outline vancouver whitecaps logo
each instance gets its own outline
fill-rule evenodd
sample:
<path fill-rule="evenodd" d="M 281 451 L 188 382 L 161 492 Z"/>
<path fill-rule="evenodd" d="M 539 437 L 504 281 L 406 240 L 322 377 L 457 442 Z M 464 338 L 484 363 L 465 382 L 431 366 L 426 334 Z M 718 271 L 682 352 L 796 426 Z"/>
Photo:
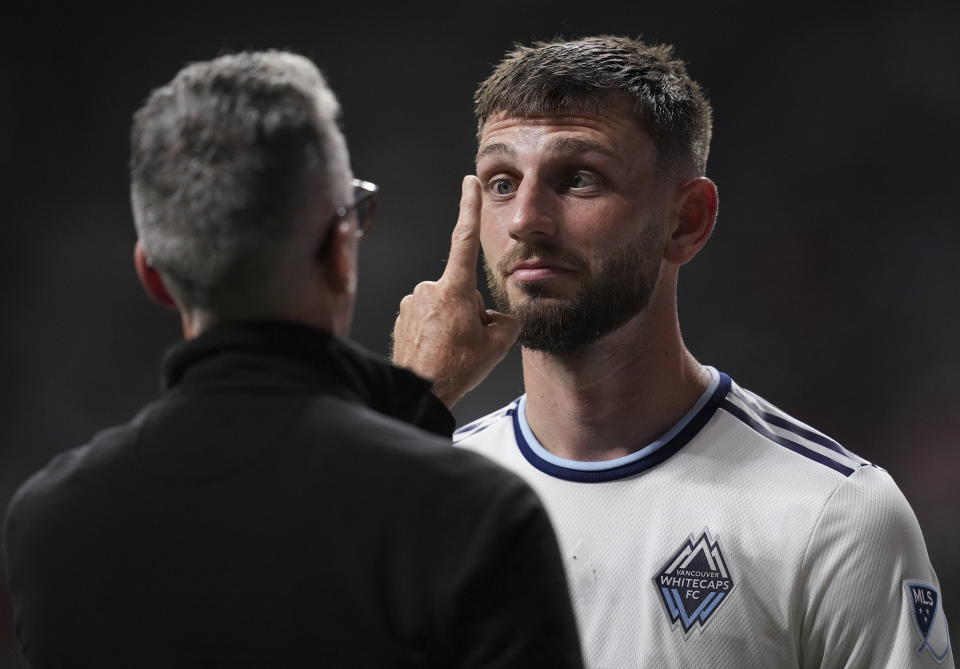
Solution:
<path fill-rule="evenodd" d="M 729 572 L 719 545 L 711 536 L 708 529 L 704 530 L 696 539 L 693 534 L 666 563 L 663 569 L 653 579 L 672 624 L 680 623 L 684 633 L 689 633 L 697 622 L 703 627 L 734 588 L 734 582 Z"/>

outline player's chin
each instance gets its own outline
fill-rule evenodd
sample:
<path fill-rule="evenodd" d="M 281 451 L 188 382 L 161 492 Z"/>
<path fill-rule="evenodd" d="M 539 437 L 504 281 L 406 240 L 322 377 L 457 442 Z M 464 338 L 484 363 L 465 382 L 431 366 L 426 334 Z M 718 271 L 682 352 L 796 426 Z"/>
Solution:
<path fill-rule="evenodd" d="M 566 302 L 572 299 L 576 294 L 576 286 L 564 285 L 552 279 L 545 280 L 514 282 L 510 297 L 511 303 L 517 303 L 533 301 L 546 302 Z"/>

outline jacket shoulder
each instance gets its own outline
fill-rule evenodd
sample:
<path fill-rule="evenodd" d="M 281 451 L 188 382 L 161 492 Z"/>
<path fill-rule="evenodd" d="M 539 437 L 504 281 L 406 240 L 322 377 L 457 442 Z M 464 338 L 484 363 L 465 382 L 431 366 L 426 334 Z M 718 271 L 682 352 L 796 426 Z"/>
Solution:
<path fill-rule="evenodd" d="M 458 485 L 460 481 L 479 478 L 486 483 L 504 484 L 521 479 L 482 455 L 463 449 L 454 448 L 450 438 L 441 436 L 357 404 L 342 401 L 335 398 L 321 398 L 314 401 L 305 418 L 308 435 L 315 430 L 324 433 L 331 443 L 341 443 L 347 447 L 342 456 L 359 467 L 387 471 L 392 467 L 401 467 L 408 475 L 430 477 L 439 483 L 445 480 Z"/>
<path fill-rule="evenodd" d="M 98 432 L 85 444 L 65 451 L 54 456 L 49 463 L 32 475 L 20 485 L 12 498 L 8 508 L 8 517 L 39 510 L 37 506 L 68 498 L 82 489 L 86 480 L 97 478 L 99 473 L 117 465 L 124 454 L 124 446 L 132 442 L 138 429 L 135 421 L 124 425 L 116 426 Z"/>

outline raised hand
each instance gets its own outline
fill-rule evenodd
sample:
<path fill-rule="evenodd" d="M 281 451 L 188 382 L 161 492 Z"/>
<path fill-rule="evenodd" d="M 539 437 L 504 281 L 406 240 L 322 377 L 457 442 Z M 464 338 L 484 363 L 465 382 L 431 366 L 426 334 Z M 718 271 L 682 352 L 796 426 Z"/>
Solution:
<path fill-rule="evenodd" d="M 519 323 L 512 317 L 486 308 L 477 286 L 477 263 L 480 247 L 479 231 L 480 225 L 481 187 L 476 176 L 466 176 L 463 181 L 459 217 L 453 231 L 449 256 L 445 270 L 439 280 L 422 282 L 401 301 L 399 314 L 394 327 L 392 360 L 396 365 L 410 369 L 433 382 L 433 393 L 450 408 L 464 395 L 478 385 L 503 358 L 516 339 L 519 331 Z"/>

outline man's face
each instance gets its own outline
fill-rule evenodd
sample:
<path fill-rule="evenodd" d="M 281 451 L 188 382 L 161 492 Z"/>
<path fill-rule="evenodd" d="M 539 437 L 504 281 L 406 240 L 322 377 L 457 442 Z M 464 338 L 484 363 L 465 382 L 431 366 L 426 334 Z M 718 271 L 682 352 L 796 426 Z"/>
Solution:
<path fill-rule="evenodd" d="M 477 174 L 483 187 L 481 238 L 488 284 L 499 308 L 521 319 L 520 343 L 527 348 L 557 354 L 570 353 L 612 332 L 645 309 L 657 284 L 663 247 L 663 216 L 668 204 L 668 186 L 655 178 L 656 152 L 652 138 L 637 126 L 626 107 L 612 107 L 594 113 L 532 118 L 496 114 L 483 127 L 477 162 Z"/>

